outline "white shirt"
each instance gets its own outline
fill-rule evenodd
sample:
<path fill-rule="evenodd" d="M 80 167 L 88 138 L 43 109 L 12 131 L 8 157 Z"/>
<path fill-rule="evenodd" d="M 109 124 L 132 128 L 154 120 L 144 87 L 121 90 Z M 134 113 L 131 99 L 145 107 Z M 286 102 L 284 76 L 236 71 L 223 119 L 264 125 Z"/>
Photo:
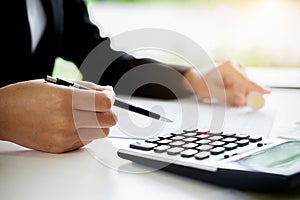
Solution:
<path fill-rule="evenodd" d="M 31 46 L 32 52 L 34 52 L 45 30 L 46 26 L 46 17 L 42 4 L 40 0 L 26 0 L 27 9 L 28 17 L 31 33 L 31 42 L 32 40 Z"/>

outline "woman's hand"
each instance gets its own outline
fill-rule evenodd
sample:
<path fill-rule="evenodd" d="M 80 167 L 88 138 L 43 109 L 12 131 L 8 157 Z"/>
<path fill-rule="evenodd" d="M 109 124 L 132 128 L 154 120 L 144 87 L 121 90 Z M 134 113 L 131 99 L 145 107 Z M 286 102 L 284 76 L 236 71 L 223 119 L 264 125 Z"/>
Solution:
<path fill-rule="evenodd" d="M 78 149 L 96 139 L 105 137 L 109 134 L 110 128 L 115 125 L 117 121 L 117 117 L 112 111 L 115 95 L 111 87 L 106 87 L 98 86 L 92 83 L 84 82 L 79 82 L 96 90 L 83 90 L 47 83 L 42 80 L 32 80 L 9 85 L 0 89 L 0 108 L 1 112 L 0 119 L 0 139 L 13 142 L 22 146 L 41 151 L 55 153 L 61 153 Z"/>
<path fill-rule="evenodd" d="M 216 99 L 221 103 L 226 103 L 233 106 L 244 106 L 246 102 L 246 98 L 248 94 L 252 91 L 256 91 L 262 94 L 266 94 L 272 92 L 268 89 L 263 87 L 252 81 L 248 79 L 245 73 L 245 68 L 240 65 L 234 65 L 232 62 L 228 61 L 211 70 L 207 73 L 205 75 L 201 75 L 197 70 L 193 69 L 189 70 L 185 75 L 186 80 L 189 82 L 190 86 L 195 94 L 201 99 L 210 99 L 208 100 Z"/>

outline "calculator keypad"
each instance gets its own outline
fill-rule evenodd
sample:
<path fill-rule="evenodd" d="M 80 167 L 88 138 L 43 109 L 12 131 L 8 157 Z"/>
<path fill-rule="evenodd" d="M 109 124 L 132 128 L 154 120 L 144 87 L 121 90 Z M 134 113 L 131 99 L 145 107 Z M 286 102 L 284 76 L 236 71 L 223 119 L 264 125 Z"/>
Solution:
<path fill-rule="evenodd" d="M 130 149 L 131 148 L 144 151 L 149 151 L 153 150 L 153 152 L 158 153 L 165 153 L 169 155 L 179 155 L 185 158 L 191 158 L 193 157 L 198 160 L 203 160 L 209 158 L 212 154 L 212 156 L 224 154 L 224 158 L 229 158 L 230 153 L 226 153 L 237 149 L 243 147 L 250 145 L 252 143 L 256 143 L 256 147 L 260 147 L 264 145 L 259 141 L 262 141 L 262 137 L 256 136 L 251 136 L 248 134 L 224 133 L 222 132 L 210 132 L 205 129 L 201 130 L 195 129 L 193 130 L 183 130 L 182 132 L 172 133 L 145 140 L 146 141 L 141 142 L 137 142 L 130 145 Z"/>

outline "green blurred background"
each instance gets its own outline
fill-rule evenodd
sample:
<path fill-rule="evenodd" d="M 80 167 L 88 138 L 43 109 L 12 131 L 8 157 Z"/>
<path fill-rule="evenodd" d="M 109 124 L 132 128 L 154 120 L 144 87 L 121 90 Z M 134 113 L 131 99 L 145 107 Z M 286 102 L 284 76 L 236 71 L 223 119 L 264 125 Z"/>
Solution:
<path fill-rule="evenodd" d="M 145 27 L 164 28 L 177 31 L 189 37 L 205 48 L 210 56 L 216 61 L 220 61 L 230 59 L 238 62 L 246 66 L 261 67 L 261 66 L 274 67 L 300 67 L 300 54 L 299 50 L 300 44 L 300 0 L 86 0 L 92 19 L 99 27 L 102 34 L 109 36 L 115 35 L 132 29 Z M 57 64 L 60 68 L 55 69 L 55 75 L 66 76 L 68 73 L 67 78 L 74 78 L 75 69 L 71 67 L 72 63 L 68 63 L 58 58 Z M 70 72 L 65 74 L 66 69 Z"/>

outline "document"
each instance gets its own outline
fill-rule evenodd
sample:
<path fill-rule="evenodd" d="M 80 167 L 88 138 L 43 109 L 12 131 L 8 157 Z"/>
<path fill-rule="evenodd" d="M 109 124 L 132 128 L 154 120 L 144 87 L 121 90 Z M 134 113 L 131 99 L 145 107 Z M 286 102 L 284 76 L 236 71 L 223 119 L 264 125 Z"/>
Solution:
<path fill-rule="evenodd" d="M 269 103 L 268 107 L 273 107 L 275 111 L 274 114 L 274 122 L 271 131 L 271 137 L 279 137 L 293 139 L 300 140 L 300 108 L 299 104 L 300 100 L 300 89 L 277 89 L 272 92 L 268 99 Z"/>
<path fill-rule="evenodd" d="M 300 89 L 300 69 L 295 67 L 296 68 L 290 67 L 248 67 L 247 73 L 248 77 L 257 82 L 268 87 L 275 88 L 289 88 Z"/>
<path fill-rule="evenodd" d="M 158 135 L 167 134 L 184 130 L 203 129 L 207 129 L 213 132 L 230 132 L 257 135 L 265 137 L 284 137 L 286 138 L 300 140 L 300 90 L 294 89 L 273 89 L 272 94 L 264 95 L 265 101 L 264 107 L 258 110 L 254 110 L 248 107 L 234 107 L 226 105 L 211 105 L 200 103 L 194 97 L 175 100 L 166 100 L 152 99 L 136 97 L 128 99 L 129 103 L 155 112 L 174 121 L 173 123 L 164 122 L 147 117 L 118 108 L 115 108 L 118 118 L 118 124 L 111 129 L 110 137 L 121 137 L 145 139 L 155 137 Z M 121 97 L 125 99 L 126 97 Z"/>
<path fill-rule="evenodd" d="M 134 98 L 130 99 L 130 103 L 160 114 L 174 121 L 173 123 L 163 122 L 149 118 L 117 108 L 114 109 L 118 116 L 118 124 L 111 129 L 110 137 L 124 137 L 145 139 L 155 137 L 158 135 L 167 134 L 184 130 L 204 129 L 209 130 L 212 132 L 230 132 L 264 136 L 265 137 L 270 136 L 275 117 L 274 113 L 276 112 L 272 107 L 266 106 L 259 110 L 254 110 L 248 107 L 233 107 L 226 105 L 211 105 L 198 102 L 198 100 L 193 98 L 187 98 L 176 100 L 160 100 L 134 97 Z"/>

